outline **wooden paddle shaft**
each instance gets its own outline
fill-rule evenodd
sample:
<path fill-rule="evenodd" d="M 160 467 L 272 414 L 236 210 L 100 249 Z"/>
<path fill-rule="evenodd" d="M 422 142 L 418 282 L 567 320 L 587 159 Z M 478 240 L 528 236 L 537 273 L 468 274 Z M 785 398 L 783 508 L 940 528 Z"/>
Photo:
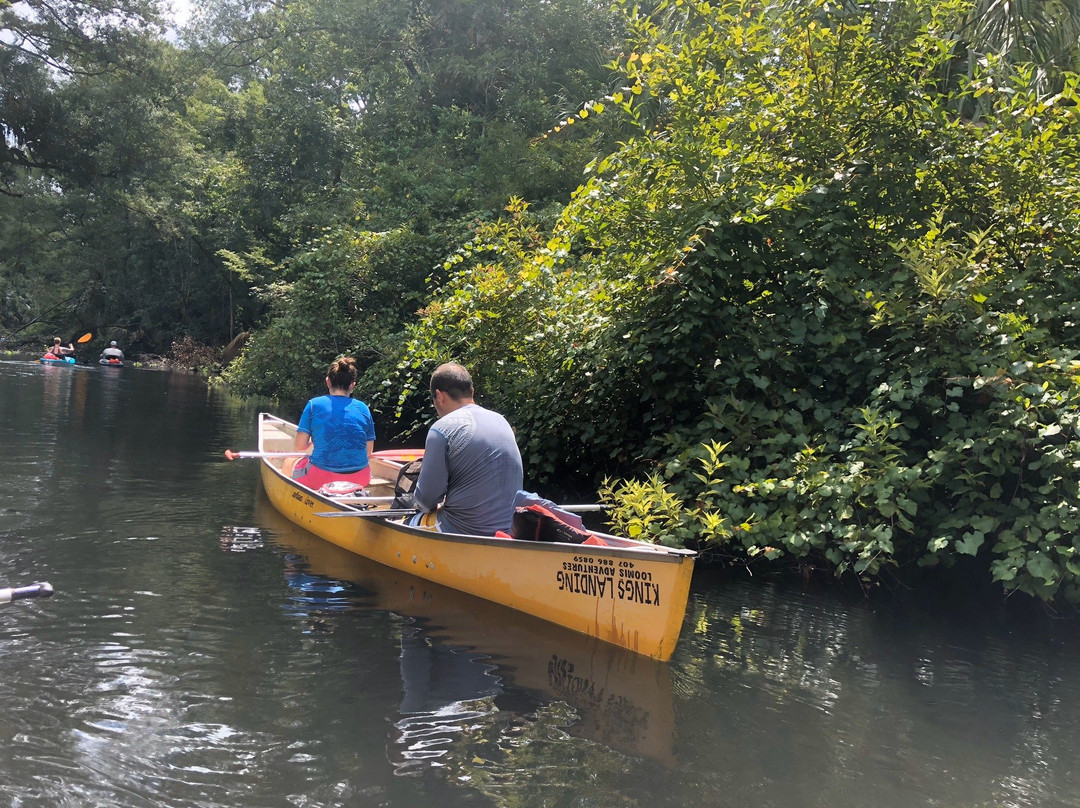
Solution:
<path fill-rule="evenodd" d="M 364 496 L 354 497 L 345 496 L 341 497 L 331 497 L 333 501 L 345 504 L 386 504 L 394 502 L 397 497 L 385 496 Z M 584 512 L 596 512 L 606 510 L 607 506 L 600 504 L 568 504 L 556 506 L 562 510 L 573 513 Z"/>
<path fill-rule="evenodd" d="M 228 460 L 243 459 L 281 458 L 300 457 L 306 456 L 308 452 L 269 452 L 247 451 L 238 451 L 225 450 L 225 456 Z"/>

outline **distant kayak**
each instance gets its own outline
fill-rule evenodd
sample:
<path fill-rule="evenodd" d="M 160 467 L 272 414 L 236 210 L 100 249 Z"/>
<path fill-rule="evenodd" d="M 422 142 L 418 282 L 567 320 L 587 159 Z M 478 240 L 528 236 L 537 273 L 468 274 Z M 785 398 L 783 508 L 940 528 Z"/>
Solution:
<path fill-rule="evenodd" d="M 57 358 L 53 357 L 51 358 L 43 357 L 39 360 L 41 364 L 54 365 L 75 365 L 76 361 L 74 357 L 69 356 L 64 358 Z"/>
<path fill-rule="evenodd" d="M 102 357 L 104 358 L 99 359 L 99 364 L 105 366 L 122 367 L 124 364 L 123 360 L 114 357 L 110 358 L 106 358 Z"/>

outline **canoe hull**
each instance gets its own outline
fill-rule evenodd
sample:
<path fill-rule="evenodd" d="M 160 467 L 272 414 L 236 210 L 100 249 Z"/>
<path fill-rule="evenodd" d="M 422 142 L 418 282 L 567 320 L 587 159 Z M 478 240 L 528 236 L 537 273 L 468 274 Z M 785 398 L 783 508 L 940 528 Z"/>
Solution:
<path fill-rule="evenodd" d="M 695 555 L 623 540 L 629 547 L 603 547 L 444 534 L 407 526 L 388 519 L 360 516 L 324 517 L 316 514 L 330 512 L 352 512 L 352 508 L 311 491 L 282 473 L 279 460 L 264 459 L 261 466 L 262 482 L 271 504 L 291 521 L 335 545 L 398 570 L 510 607 L 562 626 L 660 660 L 669 659 L 681 632 Z M 263 414 L 260 431 L 260 451 L 281 451 L 280 442 L 266 441 L 266 426 L 293 426 Z M 390 480 L 392 468 L 381 468 L 373 458 L 373 472 Z"/>

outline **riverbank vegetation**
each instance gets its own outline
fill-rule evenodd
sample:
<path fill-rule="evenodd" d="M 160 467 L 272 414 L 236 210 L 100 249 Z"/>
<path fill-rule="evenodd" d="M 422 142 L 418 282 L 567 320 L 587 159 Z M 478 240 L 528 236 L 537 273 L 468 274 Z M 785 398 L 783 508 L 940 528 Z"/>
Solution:
<path fill-rule="evenodd" d="M 80 325 L 118 323 L 149 348 L 180 336 L 221 346 L 241 332 L 251 335 L 221 378 L 237 390 L 299 399 L 314 391 L 330 357 L 347 350 L 365 365 L 365 399 L 408 431 L 430 421 L 425 382 L 435 364 L 453 358 L 472 368 L 483 402 L 505 412 L 518 431 L 530 478 L 540 485 L 577 477 L 601 485 L 618 529 L 743 564 L 828 571 L 867 583 L 899 570 L 973 563 L 1005 590 L 1048 600 L 1080 600 L 1078 265 L 1080 230 L 1075 18 L 1066 6 L 1027 8 L 1028 25 L 1000 24 L 1000 6 L 921 0 L 867 5 L 661 2 L 647 9 L 573 1 L 523 6 L 492 0 L 421 6 L 307 1 L 246 13 L 227 5 L 175 45 L 147 33 L 130 57 L 149 78 L 136 86 L 128 63 L 89 60 L 61 76 L 17 55 L 4 67 L 25 94 L 45 82 L 53 102 L 21 120 L 18 106 L 0 99 L 6 128 L 0 242 L 19 248 L 0 259 L 3 324 L 9 328 L 75 294 Z M 118 102 L 129 114 L 118 132 L 105 127 L 106 113 Z M 34 114 L 63 126 L 46 132 Z"/>

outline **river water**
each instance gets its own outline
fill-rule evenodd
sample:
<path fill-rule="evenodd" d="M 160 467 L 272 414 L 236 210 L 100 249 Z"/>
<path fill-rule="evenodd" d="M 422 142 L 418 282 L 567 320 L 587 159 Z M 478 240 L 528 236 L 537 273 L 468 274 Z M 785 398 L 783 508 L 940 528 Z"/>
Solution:
<path fill-rule="evenodd" d="M 256 461 L 224 462 L 224 449 L 254 448 L 255 405 L 235 401 L 190 375 L 128 368 L 58 367 L 0 360 L 0 441 L 9 454 L 0 470 L 0 586 L 48 580 L 55 596 L 0 606 L 0 807 L 153 806 L 254 808 L 356 806 L 698 806 L 767 807 L 1080 806 L 1080 627 L 1076 621 L 911 597 L 873 605 L 825 591 L 721 577 L 699 566 L 680 645 L 670 663 L 655 663 L 351 556 L 282 520 L 261 496 Z"/>

